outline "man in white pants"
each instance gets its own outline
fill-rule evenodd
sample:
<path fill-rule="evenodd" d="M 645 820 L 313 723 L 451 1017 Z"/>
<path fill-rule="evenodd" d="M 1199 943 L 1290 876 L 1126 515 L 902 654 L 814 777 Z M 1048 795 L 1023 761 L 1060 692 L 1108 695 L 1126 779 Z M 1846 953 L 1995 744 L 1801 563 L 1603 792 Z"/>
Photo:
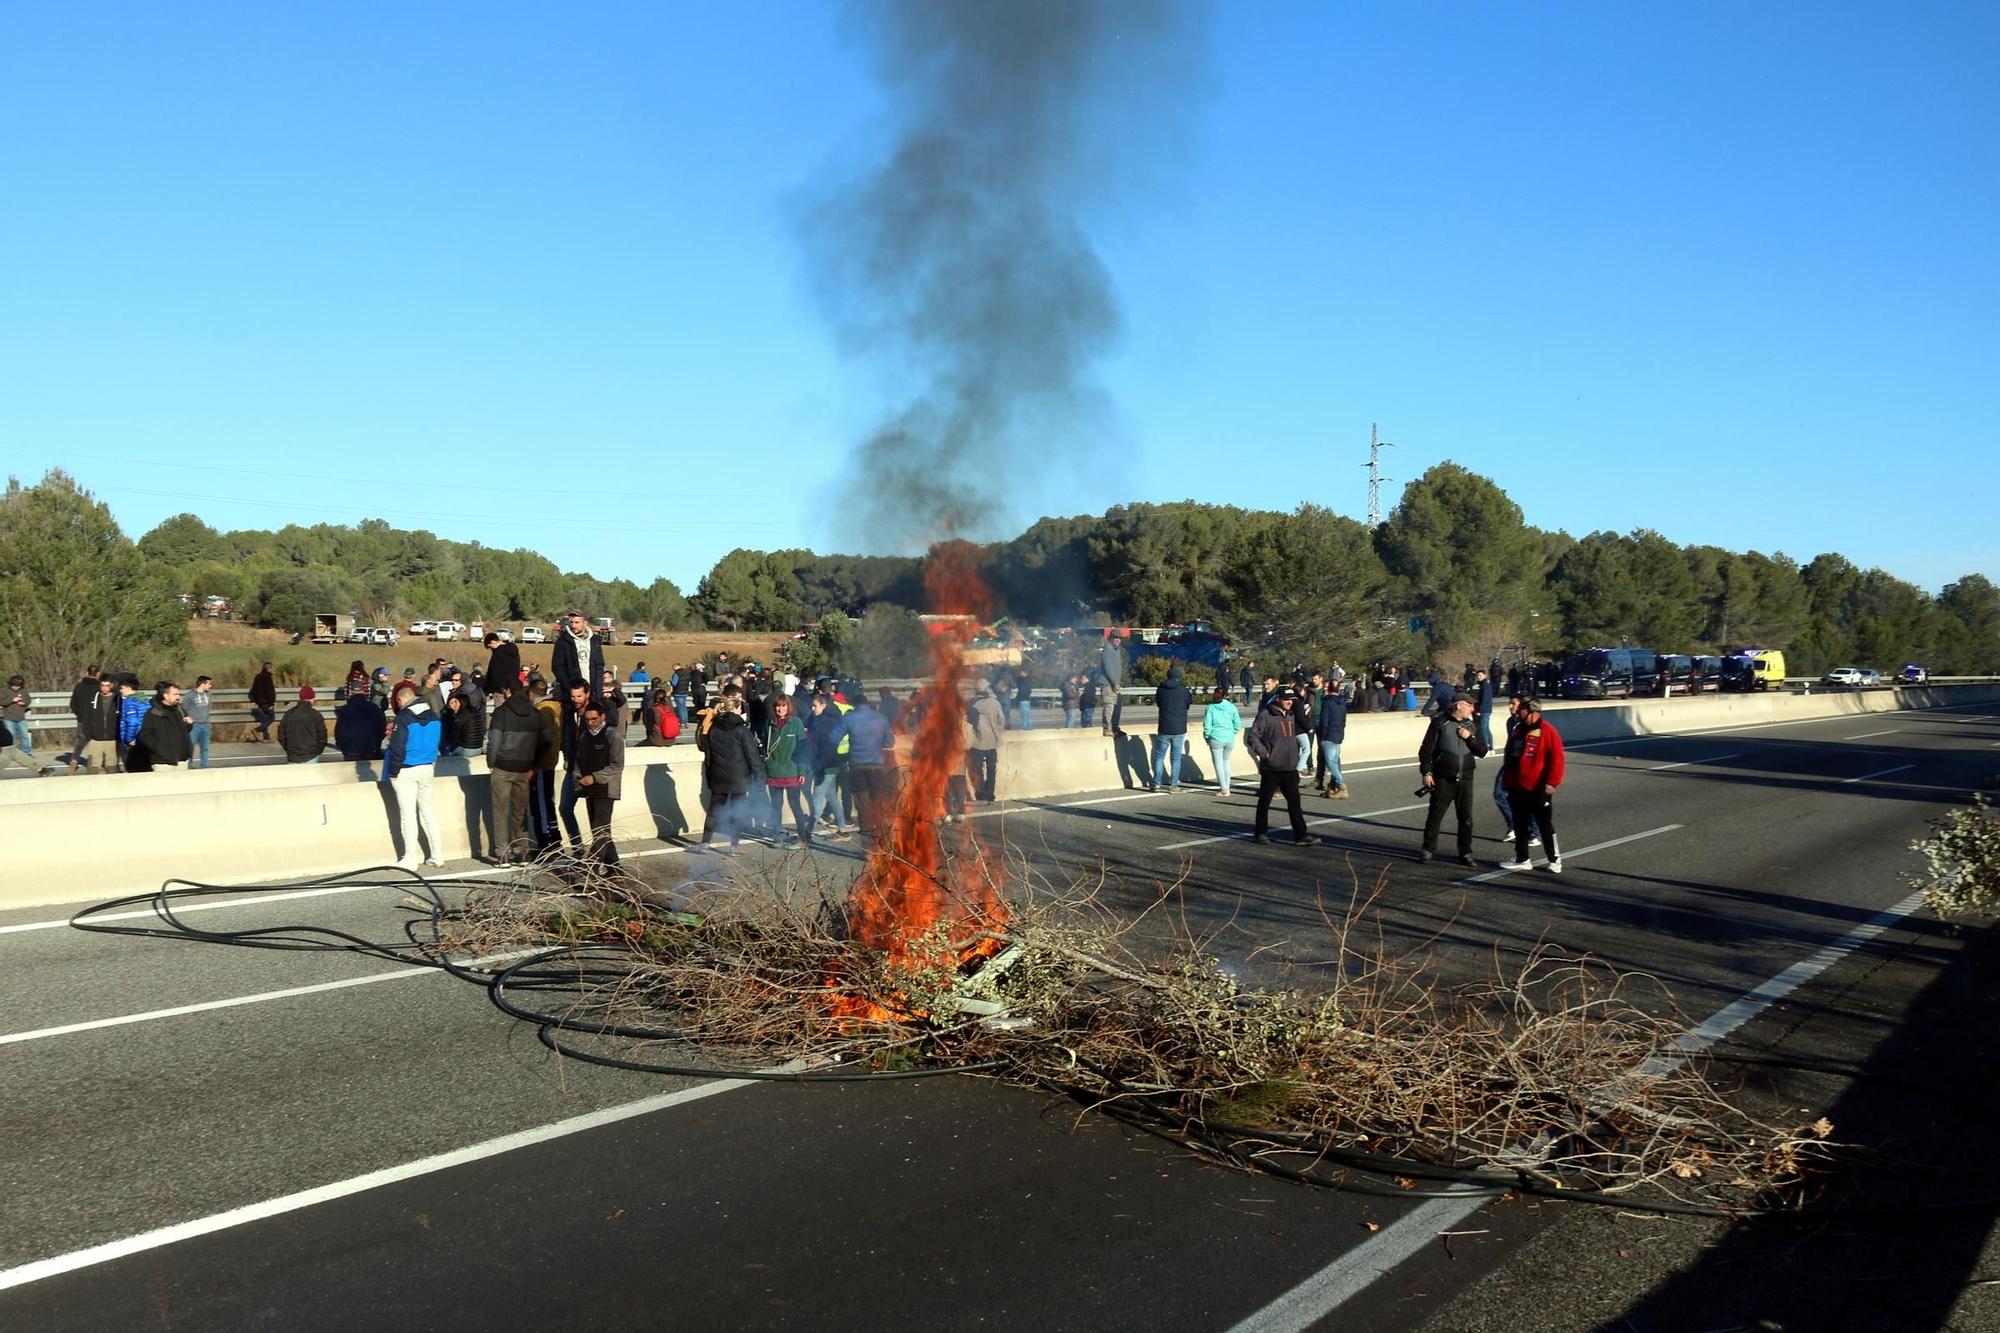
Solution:
<path fill-rule="evenodd" d="M 383 767 L 383 780 L 391 785 L 395 794 L 401 838 L 400 868 L 417 870 L 419 850 L 418 833 L 420 824 L 429 853 L 423 864 L 442 867 L 441 849 L 442 845 L 432 797 L 435 761 L 438 755 L 442 723 L 417 686 L 407 681 L 398 685 L 391 701 L 396 710 Z"/>

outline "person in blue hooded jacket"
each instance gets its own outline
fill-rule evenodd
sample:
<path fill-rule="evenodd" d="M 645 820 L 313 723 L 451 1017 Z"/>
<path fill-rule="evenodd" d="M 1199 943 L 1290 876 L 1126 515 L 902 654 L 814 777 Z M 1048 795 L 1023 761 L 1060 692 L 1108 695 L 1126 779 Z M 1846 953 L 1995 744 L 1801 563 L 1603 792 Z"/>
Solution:
<path fill-rule="evenodd" d="M 396 798 L 401 844 L 400 869 L 416 870 L 418 863 L 418 832 L 420 824 L 429 853 L 423 864 L 442 867 L 442 844 L 433 801 L 434 767 L 441 741 L 441 722 L 417 685 L 407 681 L 398 685 L 391 697 L 395 713 L 380 780 L 391 785 Z"/>
<path fill-rule="evenodd" d="M 1320 702 L 1314 732 L 1319 747 L 1320 769 L 1317 792 L 1332 799 L 1348 799 L 1350 794 L 1344 783 L 1340 766 L 1340 747 L 1344 740 L 1348 704 L 1338 689 L 1327 689 Z"/>
<path fill-rule="evenodd" d="M 1181 763 L 1185 750 L 1188 715 L 1192 700 L 1192 693 L 1183 681 L 1181 663 L 1177 660 L 1170 664 L 1166 679 L 1157 691 L 1157 724 L 1152 749 L 1153 772 L 1148 791 L 1163 788 L 1177 794 L 1181 789 Z"/>

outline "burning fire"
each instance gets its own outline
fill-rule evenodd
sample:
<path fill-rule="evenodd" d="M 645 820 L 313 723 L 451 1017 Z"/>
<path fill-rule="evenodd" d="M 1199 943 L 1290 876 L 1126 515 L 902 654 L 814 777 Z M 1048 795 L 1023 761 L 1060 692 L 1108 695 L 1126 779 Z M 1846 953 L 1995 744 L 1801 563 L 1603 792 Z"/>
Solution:
<path fill-rule="evenodd" d="M 892 966 L 908 971 L 962 965 L 998 952 L 999 942 L 978 936 L 1003 927 L 1008 915 L 1000 895 L 1001 867 L 968 824 L 943 825 L 951 780 L 964 780 L 966 701 L 961 689 L 968 673 L 961 652 L 970 634 L 969 624 L 935 635 L 930 646 L 933 673 L 915 736 L 909 739 L 894 814 L 850 892 L 846 914 L 851 938 L 880 952 Z M 925 573 L 928 598 L 936 611 L 989 615 L 990 594 L 975 570 L 970 546 L 955 543 L 936 549 Z M 850 994 L 835 995 L 835 1012 L 863 1021 L 894 1022 L 920 1016 Z M 938 946 L 938 935 L 963 943 Z"/>

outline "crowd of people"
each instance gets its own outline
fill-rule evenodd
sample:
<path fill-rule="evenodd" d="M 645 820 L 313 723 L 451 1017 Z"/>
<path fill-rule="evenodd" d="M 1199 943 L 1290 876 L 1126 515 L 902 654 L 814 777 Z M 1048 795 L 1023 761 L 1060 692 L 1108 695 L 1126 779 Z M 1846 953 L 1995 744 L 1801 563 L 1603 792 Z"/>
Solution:
<path fill-rule="evenodd" d="M 283 714 L 272 662 L 265 662 L 248 689 L 254 742 L 276 745 L 289 763 L 378 762 L 397 806 L 400 865 L 442 863 L 431 783 L 438 758 L 483 753 L 493 780 L 493 859 L 504 866 L 558 848 L 613 864 L 618 854 L 609 830 L 621 796 L 627 729 L 636 722 L 651 747 L 691 740 L 701 749 L 707 817 L 695 850 L 733 854 L 747 835 L 790 846 L 882 836 L 898 796 L 898 740 L 912 734 L 929 702 L 926 686 L 902 696 L 830 672 L 810 681 L 720 653 L 713 662 L 677 663 L 656 682 L 642 662 L 620 683 L 584 615 L 566 614 L 544 663 L 523 664 L 518 645 L 495 632 L 485 636 L 486 662 L 465 668 L 443 657 L 392 680 L 389 668 L 353 661 L 328 718 L 312 685 L 300 686 Z M 1180 661 L 1156 689 L 1157 714 L 1145 790 L 1181 792 L 1189 728 L 1199 722 L 1220 799 L 1236 793 L 1233 758 L 1240 740 L 1258 771 L 1253 841 L 1267 842 L 1271 806 L 1282 796 L 1296 843 L 1313 844 L 1300 804 L 1305 781 L 1330 801 L 1349 798 L 1339 761 L 1349 713 L 1414 709 L 1410 670 L 1377 663 L 1353 677 L 1342 667 L 1261 674 L 1249 658 L 1231 664 L 1197 710 Z M 199 676 L 190 691 L 163 680 L 147 696 L 136 676 L 86 667 L 70 694 L 75 727 L 66 773 L 158 772 L 209 766 L 214 721 L 211 677 Z M 1445 816 L 1456 813 L 1459 860 L 1471 864 L 1474 769 L 1492 750 L 1498 664 L 1469 664 L 1455 682 L 1433 667 L 1422 712 L 1431 716 L 1417 755 L 1429 807 L 1419 859 L 1433 858 Z M 1537 845 L 1560 874 L 1551 797 L 1564 778 L 1561 740 L 1533 695 L 1514 678 L 1493 798 L 1516 851 L 1508 869 L 1526 868 Z M 1008 667 L 962 686 L 964 769 L 948 781 L 945 818 L 962 821 L 970 805 L 994 801 L 1003 732 L 1034 727 L 1029 673 Z M 1063 676 L 1058 693 L 1065 727 L 1100 725 L 1105 736 L 1123 736 L 1124 636 L 1107 632 L 1096 670 Z M 26 681 L 16 674 L 0 697 L 0 768 L 16 764 L 41 777 L 51 770 L 34 760 Z"/>

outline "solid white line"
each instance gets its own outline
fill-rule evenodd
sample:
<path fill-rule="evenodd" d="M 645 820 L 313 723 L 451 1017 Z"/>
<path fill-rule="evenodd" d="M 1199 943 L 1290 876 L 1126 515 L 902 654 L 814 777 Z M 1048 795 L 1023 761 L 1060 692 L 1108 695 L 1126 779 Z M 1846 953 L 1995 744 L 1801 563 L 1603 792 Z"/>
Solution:
<path fill-rule="evenodd" d="M 1440 1232 L 1454 1228 L 1489 1200 L 1446 1198 L 1422 1204 L 1234 1326 L 1228 1333 L 1303 1333 L 1402 1262 L 1426 1248 Z M 1782 971 L 1675 1039 L 1676 1056 L 1655 1057 L 1641 1073 L 1660 1073 L 1669 1064 L 1715 1044 L 1917 909 L 1923 894 L 1915 893 L 1830 943 L 1809 958 Z"/>
<path fill-rule="evenodd" d="M 1591 853 L 1682 828 L 1685 826 L 1677 823 L 1663 826 L 1630 835 L 1593 844 L 1565 852 L 1563 860 L 1578 858 Z M 1510 874 L 1529 873 L 1502 868 L 1458 881 L 1467 884 L 1485 883 Z M 1546 860 L 1537 860 L 1532 863 L 1538 867 L 1547 864 Z"/>
<path fill-rule="evenodd" d="M 410 965 L 384 972 L 311 985 L 265 992 L 9 1034 L 0 1034 L 0 1046 L 125 1025 L 325 992 L 405 978 L 447 975 L 442 969 Z M 519 949 L 466 961 L 459 966 L 477 968 L 486 964 L 509 961 L 545 951 L 541 949 Z"/>
<path fill-rule="evenodd" d="M 726 1078 L 543 1125 L 429 1157 L 66 1254 L 0 1271 L 0 1290 L 23 1285 L 411 1179 L 749 1086 L 752 1080 Z"/>
<path fill-rule="evenodd" d="M 1325 816 L 1305 821 L 1308 827 L 1343 821 L 1354 822 L 1365 821 L 1382 816 L 1428 808 L 1428 801 L 1357 814 L 1344 814 Z M 1254 834 L 1253 830 L 1207 837 L 1160 846 L 1156 850 L 1176 850 L 1226 841 L 1251 838 Z"/>
<path fill-rule="evenodd" d="M 1658 772 L 1675 769 L 1692 765 L 1717 763 L 1738 757 L 1738 754 L 1728 754 L 1692 761 L 1683 761 L 1657 766 L 1644 771 Z"/>
<path fill-rule="evenodd" d="M 1914 768 L 1916 764 L 1906 764 L 1843 780 L 1842 785 L 1850 785 L 1904 771 Z"/>
<path fill-rule="evenodd" d="M 1845 741 L 1852 741 L 1899 733 L 1901 728 L 1888 729 L 1841 738 Z"/>

